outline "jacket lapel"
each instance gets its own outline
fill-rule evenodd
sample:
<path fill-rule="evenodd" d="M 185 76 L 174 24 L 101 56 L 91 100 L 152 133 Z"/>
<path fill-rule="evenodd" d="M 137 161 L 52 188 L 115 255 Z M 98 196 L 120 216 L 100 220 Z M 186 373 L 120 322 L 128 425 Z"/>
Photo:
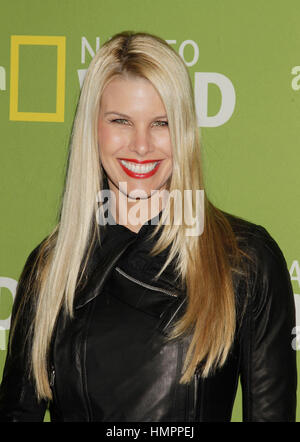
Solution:
<path fill-rule="evenodd" d="M 112 235 L 107 235 L 101 243 L 101 247 L 98 241 L 89 261 L 86 276 L 85 274 L 86 281 L 85 285 L 77 290 L 75 295 L 74 308 L 77 309 L 81 308 L 100 293 L 102 288 L 110 274 L 115 264 L 130 245 L 135 241 L 136 237 L 130 234 L 129 230 L 127 235 L 125 231 L 119 236 L 115 230 Z"/>

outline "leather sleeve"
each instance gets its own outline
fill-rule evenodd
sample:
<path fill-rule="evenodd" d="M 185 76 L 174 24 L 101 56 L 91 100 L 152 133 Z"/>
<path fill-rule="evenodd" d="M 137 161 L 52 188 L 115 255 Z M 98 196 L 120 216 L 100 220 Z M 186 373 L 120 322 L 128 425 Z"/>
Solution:
<path fill-rule="evenodd" d="M 24 309 L 18 317 L 14 336 L 12 340 L 11 350 L 7 353 L 0 390 L 0 421 L 5 422 L 20 421 L 43 421 L 47 405 L 46 401 L 38 402 L 33 384 L 28 375 L 28 358 L 30 347 L 29 341 L 25 341 L 25 336 L 28 331 L 28 327 L 33 316 L 33 305 L 30 295 Z M 39 245 L 31 253 L 27 259 L 18 283 L 15 300 L 13 306 L 11 320 L 11 325 L 15 322 L 18 309 L 21 301 L 24 295 L 24 289 L 28 282 L 29 274 L 38 250 Z M 11 334 L 8 341 L 11 342 Z"/>
<path fill-rule="evenodd" d="M 253 247 L 256 262 L 255 271 L 251 280 L 247 309 L 242 328 L 241 351 L 241 381 L 243 400 L 243 421 L 250 421 L 271 422 L 280 421 L 291 422 L 295 421 L 297 380 L 296 352 L 292 347 L 292 330 L 295 325 L 295 302 L 289 273 L 285 259 L 278 245 L 263 227 L 257 225 L 258 229 L 254 236 Z"/>

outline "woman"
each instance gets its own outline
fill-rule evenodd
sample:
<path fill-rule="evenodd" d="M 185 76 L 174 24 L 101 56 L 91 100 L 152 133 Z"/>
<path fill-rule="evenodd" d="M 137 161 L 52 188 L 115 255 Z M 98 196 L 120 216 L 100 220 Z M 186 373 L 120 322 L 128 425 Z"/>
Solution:
<path fill-rule="evenodd" d="M 85 79 L 74 124 L 65 189 L 58 225 L 29 256 L 20 279 L 13 309 L 9 347 L 0 393 L 0 412 L 2 420 L 25 421 L 42 421 L 48 402 L 52 421 L 229 421 L 240 375 L 243 394 L 243 421 L 291 421 L 295 420 L 296 394 L 296 357 L 291 345 L 291 331 L 295 324 L 294 300 L 286 262 L 279 247 L 264 228 L 219 210 L 209 201 L 204 189 L 200 158 L 200 145 L 191 82 L 185 65 L 173 49 L 158 37 L 144 33 L 123 32 L 117 35 L 103 45 L 92 61 Z M 193 219 L 204 221 L 204 228 L 188 233 Z M 204 204 L 199 208 L 195 190 L 204 191 Z M 178 222 L 179 211 L 186 213 Z M 185 198 L 188 189 L 192 198 Z"/>

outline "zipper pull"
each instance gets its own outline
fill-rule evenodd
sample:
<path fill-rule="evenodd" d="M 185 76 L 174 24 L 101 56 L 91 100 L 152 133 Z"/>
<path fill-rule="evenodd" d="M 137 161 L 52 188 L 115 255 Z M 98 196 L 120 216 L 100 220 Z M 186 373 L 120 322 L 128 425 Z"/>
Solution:
<path fill-rule="evenodd" d="M 50 374 L 50 379 L 49 384 L 50 382 L 50 387 L 53 387 L 54 386 L 55 378 L 55 370 L 54 366 L 52 366 Z"/>

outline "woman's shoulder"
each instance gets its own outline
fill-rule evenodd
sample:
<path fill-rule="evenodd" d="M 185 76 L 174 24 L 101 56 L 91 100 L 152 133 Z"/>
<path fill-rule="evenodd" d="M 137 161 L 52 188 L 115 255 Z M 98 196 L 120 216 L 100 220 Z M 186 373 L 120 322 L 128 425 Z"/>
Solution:
<path fill-rule="evenodd" d="M 278 243 L 270 233 L 267 228 L 259 224 L 250 221 L 244 218 L 222 211 L 229 222 L 238 242 L 239 247 L 257 261 L 258 260 L 263 260 L 267 259 L 272 260 L 276 260 L 281 262 L 285 260 L 282 250 Z"/>
<path fill-rule="evenodd" d="M 281 248 L 278 243 L 268 231 L 265 227 L 254 223 L 234 215 L 225 213 L 225 215 L 230 223 L 238 241 L 239 248 L 249 256 L 251 260 L 245 260 L 248 264 L 247 269 L 247 288 L 246 292 L 250 295 L 254 302 L 255 310 L 260 311 L 261 306 L 270 303 L 277 305 L 279 309 L 286 309 L 287 303 L 290 307 L 291 312 L 293 308 L 293 291 L 291 283 L 290 275 L 285 257 Z"/>
<path fill-rule="evenodd" d="M 29 253 L 26 258 L 21 272 L 18 281 L 15 298 L 14 304 L 14 308 L 17 309 L 19 304 L 21 304 L 30 300 L 40 269 L 39 265 L 40 259 L 43 259 L 43 254 L 42 252 L 47 241 L 48 237 L 46 237 L 34 246 Z"/>
<path fill-rule="evenodd" d="M 37 260 L 37 259 L 41 252 L 48 238 L 48 236 L 47 236 L 33 247 L 28 255 L 27 255 L 20 278 L 21 279 L 23 279 L 33 268 Z"/>

